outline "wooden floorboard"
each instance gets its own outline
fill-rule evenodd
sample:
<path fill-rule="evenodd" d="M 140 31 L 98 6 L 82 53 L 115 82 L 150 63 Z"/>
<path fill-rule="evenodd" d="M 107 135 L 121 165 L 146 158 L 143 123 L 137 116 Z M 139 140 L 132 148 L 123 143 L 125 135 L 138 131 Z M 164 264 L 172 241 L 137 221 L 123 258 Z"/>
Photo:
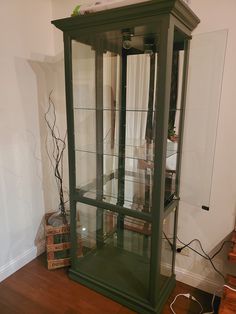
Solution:
<path fill-rule="evenodd" d="M 228 275 L 227 277 L 226 284 L 231 287 L 233 288 L 233 290 L 228 287 L 224 287 L 223 295 L 222 298 L 219 311 L 219 314 L 235 314 L 236 312 L 236 277 L 234 276 Z M 229 261 L 233 263 L 236 263 L 236 230 L 234 230 L 232 234 L 232 236 L 231 241 L 235 243 L 234 244 L 231 251 L 229 252 L 228 257 Z"/>
<path fill-rule="evenodd" d="M 0 314 L 53 314 L 51 313 L 61 314 L 134 314 L 134 312 L 115 302 L 75 282 L 69 279 L 67 275 L 67 268 L 50 271 L 47 270 L 45 256 L 42 255 L 19 270 L 0 284 Z M 190 293 L 202 303 L 205 312 L 211 310 L 211 295 L 181 283 L 177 283 L 176 287 L 164 308 L 162 314 L 171 314 L 169 306 L 177 293 Z M 200 313 L 200 309 L 197 303 L 181 297 L 177 299 L 174 307 L 176 314 L 193 314 Z"/>
<path fill-rule="evenodd" d="M 219 314 L 235 314 L 236 312 L 236 277 L 232 276 L 229 275 L 227 279 L 227 285 L 233 288 L 234 290 L 229 289 L 228 287 L 224 287 L 224 290 L 220 306 Z"/>
<path fill-rule="evenodd" d="M 232 240 L 235 244 L 233 246 L 232 250 L 229 252 L 228 257 L 229 261 L 236 263 L 236 231 L 233 231 L 231 242 Z"/>

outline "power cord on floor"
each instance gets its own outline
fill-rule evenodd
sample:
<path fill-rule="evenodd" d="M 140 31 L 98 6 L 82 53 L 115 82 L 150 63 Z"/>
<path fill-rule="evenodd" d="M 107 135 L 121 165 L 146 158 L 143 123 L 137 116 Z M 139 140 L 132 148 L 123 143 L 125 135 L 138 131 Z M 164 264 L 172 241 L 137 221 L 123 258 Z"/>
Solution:
<path fill-rule="evenodd" d="M 176 251 L 180 253 L 183 249 L 187 247 L 203 258 L 209 261 L 214 270 L 223 278 L 224 282 L 226 282 L 226 278 L 225 277 L 216 267 L 213 262 L 213 260 L 222 250 L 226 243 L 230 243 L 234 245 L 236 244 L 234 241 L 232 241 L 228 240 L 223 242 L 220 247 L 211 257 L 205 252 L 199 239 L 194 239 L 189 242 L 190 243 L 185 243 L 178 238 L 178 236 L 177 235 L 177 240 L 184 246 L 177 248 L 177 250 Z M 173 305 L 178 297 L 181 296 L 187 297 L 196 302 L 200 305 L 201 309 L 201 313 L 203 312 L 203 308 L 199 301 L 189 294 L 178 294 L 173 301 L 170 306 L 172 313 L 176 314 L 174 310 L 173 309 Z M 163 233 L 164 235 L 164 239 L 166 239 L 172 250 L 174 249 L 174 245 L 173 244 L 170 240 L 174 240 L 174 238 L 168 238 L 164 231 Z M 214 293 L 211 304 L 212 308 L 211 312 L 202 313 L 205 314 L 214 314 L 214 304 L 216 293 Z M 190 246 L 193 242 L 197 242 L 199 245 L 201 249 L 202 253 L 201 253 L 197 250 L 196 250 Z M 231 290 L 236 292 L 236 289 L 231 287 L 230 286 L 225 284 L 224 287 L 226 287 L 230 289 Z"/>
<path fill-rule="evenodd" d="M 182 241 L 177 237 L 177 240 L 184 246 L 177 248 L 177 250 L 176 251 L 180 253 L 183 249 L 187 247 L 202 257 L 210 262 L 214 270 L 223 278 L 224 282 L 226 281 L 225 277 L 216 267 L 213 262 L 213 260 L 221 251 L 225 245 L 227 243 L 236 244 L 235 242 L 229 240 L 222 243 L 220 247 L 211 257 L 205 252 L 199 239 L 194 239 L 192 240 L 188 243 L 187 244 Z M 201 309 L 201 313 L 203 312 L 203 308 L 200 302 L 188 293 L 189 294 L 178 294 L 174 299 L 170 306 L 172 313 L 176 314 L 174 310 L 173 309 L 173 305 L 178 297 L 181 296 L 187 297 L 196 302 L 200 305 Z M 212 299 L 211 303 L 212 311 L 203 313 L 204 314 L 214 314 L 214 304 L 216 293 L 214 293 Z M 202 253 L 201 253 L 190 246 L 193 242 L 197 242 L 199 245 L 201 249 Z M 173 244 L 164 232 L 163 231 L 164 236 L 164 240 L 165 238 L 173 251 L 174 246 Z M 225 284 L 224 287 L 226 287 L 234 291 L 236 291 L 236 289 L 233 288 L 228 285 Z M 171 240 L 175 240 L 172 237 Z"/>
<path fill-rule="evenodd" d="M 173 314 L 178 314 L 174 311 L 173 306 L 176 301 L 178 297 L 182 296 L 187 298 L 195 302 L 200 306 L 200 310 L 199 314 L 210 314 L 214 314 L 214 310 L 213 308 L 214 304 L 215 294 L 213 295 L 212 302 L 212 311 L 210 312 L 205 312 L 203 313 L 203 307 L 199 301 L 193 296 L 189 293 L 185 294 L 180 294 L 176 295 L 173 301 L 170 305 L 170 309 Z"/>
<path fill-rule="evenodd" d="M 235 292 L 236 292 L 236 289 L 230 286 L 225 284 L 223 287 L 225 287 Z"/>
<path fill-rule="evenodd" d="M 178 297 L 182 296 L 194 301 L 198 303 L 201 309 L 201 312 L 200 310 L 199 314 L 203 313 L 203 308 L 201 304 L 198 300 L 188 293 L 186 294 L 180 294 L 176 295 L 173 301 L 170 305 L 170 308 L 173 314 L 178 314 L 174 311 L 173 306 L 176 301 Z"/>
<path fill-rule="evenodd" d="M 214 303 L 216 295 L 216 291 L 213 295 L 211 303 L 212 312 L 208 312 L 210 313 L 213 313 L 214 314 Z M 207 313 L 206 312 L 206 314 L 207 314 Z"/>

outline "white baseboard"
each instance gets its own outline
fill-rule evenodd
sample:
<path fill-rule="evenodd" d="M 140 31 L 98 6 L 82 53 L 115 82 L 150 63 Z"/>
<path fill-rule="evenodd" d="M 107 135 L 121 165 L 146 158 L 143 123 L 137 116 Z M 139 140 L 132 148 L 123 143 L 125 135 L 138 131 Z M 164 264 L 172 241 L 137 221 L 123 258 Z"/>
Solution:
<path fill-rule="evenodd" d="M 184 283 L 188 285 L 199 289 L 212 294 L 216 293 L 216 295 L 220 295 L 220 290 L 221 292 L 222 288 L 223 283 L 219 281 L 215 281 L 199 274 L 194 273 L 187 270 L 179 267 L 175 267 L 176 280 Z M 161 263 L 161 270 L 162 274 L 167 275 L 167 277 L 171 270 L 171 265 L 167 263 Z"/>
<path fill-rule="evenodd" d="M 24 266 L 35 258 L 39 255 L 42 254 L 45 250 L 45 242 L 43 241 L 36 247 L 34 247 L 26 251 L 17 257 L 11 260 L 7 263 L 4 265 L 0 267 L 0 282 L 4 280 L 5 279 Z"/>
<path fill-rule="evenodd" d="M 176 280 L 210 293 L 213 293 L 219 290 L 223 285 L 219 282 L 214 281 L 198 274 L 193 273 L 187 270 L 177 267 L 175 267 Z M 22 254 L 14 259 L 11 260 L 6 264 L 0 267 L 0 282 L 5 279 L 24 266 L 45 251 L 45 241 L 43 241 L 35 247 L 34 247 L 26 251 Z M 170 269 L 170 265 L 166 264 L 162 264 L 166 269 Z"/>
<path fill-rule="evenodd" d="M 191 286 L 212 294 L 215 293 L 219 296 L 219 291 L 222 287 L 222 283 L 217 281 L 212 280 L 204 276 L 198 275 L 200 274 L 193 273 L 187 270 L 177 267 L 175 267 L 175 272 L 177 281 L 179 281 Z"/>

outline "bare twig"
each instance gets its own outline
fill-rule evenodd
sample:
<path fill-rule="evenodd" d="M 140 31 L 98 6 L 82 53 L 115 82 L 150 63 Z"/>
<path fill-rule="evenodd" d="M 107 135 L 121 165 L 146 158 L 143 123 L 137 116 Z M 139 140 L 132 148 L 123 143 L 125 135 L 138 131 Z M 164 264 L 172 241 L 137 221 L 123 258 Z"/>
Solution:
<path fill-rule="evenodd" d="M 48 136 L 45 144 L 47 154 L 49 158 L 52 168 L 53 168 L 56 181 L 59 195 L 59 209 L 65 221 L 66 221 L 66 216 L 65 205 L 63 185 L 63 154 L 66 147 L 66 143 L 67 131 L 62 139 L 59 130 L 56 124 L 56 114 L 55 105 L 52 99 L 52 90 L 49 95 L 49 101 L 48 108 L 45 114 L 45 120 L 51 135 L 52 143 L 52 154 L 50 155 L 48 147 Z"/>

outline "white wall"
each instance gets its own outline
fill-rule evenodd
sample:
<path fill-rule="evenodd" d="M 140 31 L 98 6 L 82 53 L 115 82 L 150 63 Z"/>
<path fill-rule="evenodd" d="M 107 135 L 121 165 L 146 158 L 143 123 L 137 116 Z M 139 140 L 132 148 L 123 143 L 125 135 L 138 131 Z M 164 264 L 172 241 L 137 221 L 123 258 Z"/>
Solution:
<path fill-rule="evenodd" d="M 193 34 L 199 34 L 226 29 L 228 30 L 228 36 L 222 85 L 222 91 L 220 105 L 219 119 L 216 137 L 216 143 L 214 161 L 210 203 L 210 212 L 203 211 L 200 207 L 181 202 L 180 207 L 179 225 L 178 232 L 179 236 L 183 241 L 187 242 L 195 238 L 200 239 L 205 249 L 208 253 L 213 253 L 224 239 L 228 238 L 234 227 L 236 210 L 236 168 L 235 164 L 236 146 L 233 139 L 234 135 L 236 111 L 235 101 L 236 97 L 236 90 L 235 86 L 236 78 L 236 61 L 235 57 L 236 45 L 236 22 L 235 18 L 236 4 L 235 0 L 222 1 L 206 0 L 191 0 L 190 6 L 199 17 L 201 22 Z M 218 287 L 222 286 L 223 280 L 212 269 L 209 262 L 205 261 L 194 253 L 190 253 L 190 257 L 177 256 L 177 278 L 188 283 L 212 292 Z M 231 272 L 236 271 L 227 261 L 227 248 L 216 260 L 216 265 L 224 274 Z M 187 187 L 182 184 L 181 188 L 182 194 Z M 190 86 L 190 90 L 194 88 L 197 90 L 198 86 Z M 199 77 L 201 83 L 204 77 Z M 199 249 L 199 245 L 193 246 Z M 188 133 L 187 127 L 184 132 Z"/>
<path fill-rule="evenodd" d="M 0 59 L 0 84 L 1 88 L 0 97 L 0 212 L 0 245 L 1 249 L 0 260 L 0 281 L 24 264 L 36 256 L 37 252 L 41 250 L 40 242 L 43 237 L 43 230 L 41 224 L 45 210 L 42 181 L 42 172 L 40 138 L 37 80 L 29 61 L 33 59 L 38 55 L 54 55 L 53 32 L 50 23 L 52 13 L 50 0 L 33 1 L 29 0 L 11 0 L 9 1 L 1 1 L 0 8 L 0 18 L 1 22 L 0 35 L 1 40 Z"/>
<path fill-rule="evenodd" d="M 52 4 L 52 18 L 54 19 L 58 19 L 68 17 L 70 17 L 75 7 L 79 4 L 84 4 L 89 1 L 83 0 L 79 1 L 73 0 L 66 1 L 62 0 L 51 0 Z M 63 50 L 63 36 L 62 32 L 55 27 L 54 28 L 54 42 L 56 54 L 60 54 Z"/>
<path fill-rule="evenodd" d="M 47 94 L 51 87 L 56 86 L 62 91 L 55 96 L 62 106 L 64 99 L 64 90 L 61 84 L 63 80 L 63 66 L 60 58 L 48 60 L 45 55 L 60 55 L 63 50 L 62 33 L 51 26 L 50 20 L 70 16 L 73 9 L 78 3 L 74 0 L 67 1 L 61 0 L 21 1 L 11 0 L 0 5 L 0 18 L 3 26 L 0 31 L 1 42 L 0 57 L 1 68 L 0 77 L 1 92 L 0 97 L 0 198 L 1 202 L 0 213 L 0 235 L 1 239 L 0 272 L 0 280 L 35 256 L 35 241 L 40 241 L 42 234 L 40 227 L 41 220 L 45 211 L 49 209 L 47 204 L 54 204 L 55 200 L 45 199 L 42 183 L 47 172 L 45 166 L 45 155 L 43 166 L 41 162 L 42 154 L 43 123 L 42 116 Z M 206 0 L 191 0 L 191 7 L 200 18 L 201 22 L 194 34 L 198 34 L 223 29 L 228 29 L 228 41 L 226 55 L 215 156 L 213 181 L 209 212 L 202 211 L 201 209 L 182 202 L 180 207 L 179 228 L 178 232 L 181 239 L 187 242 L 196 237 L 200 239 L 207 252 L 211 252 L 233 229 L 235 218 L 235 210 L 236 180 L 234 160 L 236 153 L 236 145 L 234 145 L 234 122 L 236 114 L 236 109 L 234 101 L 236 97 L 236 61 L 235 57 L 236 45 L 236 23 L 234 17 L 236 10 L 236 4 L 234 0 L 222 1 Z M 177 256 L 177 278 L 190 284 L 212 291 L 223 282 L 212 270 L 208 262 L 191 253 L 190 257 Z M 224 268 L 222 263 L 227 263 L 223 255 L 217 261 L 217 265 L 225 271 L 229 270 L 228 266 Z M 58 118 L 63 115 L 62 110 Z M 56 81 L 52 84 L 53 77 Z"/>
<path fill-rule="evenodd" d="M 236 90 L 235 86 L 236 78 L 236 61 L 235 57 L 236 45 L 236 24 L 234 16 L 236 11 L 236 4 L 234 0 L 222 1 L 206 0 L 191 0 L 189 3 L 194 12 L 200 17 L 201 22 L 193 34 L 201 34 L 218 30 L 228 30 L 228 40 L 226 52 L 225 67 L 223 75 L 223 82 L 220 106 L 219 120 L 216 137 L 216 147 L 214 159 L 213 174 L 211 190 L 210 208 L 209 212 L 204 211 L 199 207 L 187 203 L 181 202 L 180 209 L 178 235 L 183 241 L 187 242 L 195 238 L 200 239 L 206 251 L 210 254 L 216 250 L 224 239 L 228 237 L 234 226 L 235 221 L 236 203 L 236 178 L 234 161 L 236 153 L 236 145 L 232 144 L 234 131 L 234 122 L 236 115 L 236 108 L 234 102 L 236 98 Z M 176 273 L 178 279 L 192 285 L 212 292 L 222 286 L 222 279 L 212 269 L 209 262 L 205 261 L 194 253 L 190 253 L 190 257 L 177 256 Z M 70 15 L 77 2 L 73 0 L 69 1 L 57 0 L 52 0 L 53 14 L 54 19 L 71 16 Z M 216 265 L 224 274 L 233 270 L 227 261 L 226 254 L 228 250 L 224 250 L 216 260 Z M 63 49 L 62 33 L 58 30 L 54 30 L 55 49 L 59 54 Z M 183 194 L 186 186 L 181 186 Z M 190 90 L 197 86 L 189 86 Z M 201 77 L 198 79 L 202 80 L 205 78 Z M 198 249 L 200 247 L 192 245 Z M 186 128 L 185 133 L 189 132 Z"/>

